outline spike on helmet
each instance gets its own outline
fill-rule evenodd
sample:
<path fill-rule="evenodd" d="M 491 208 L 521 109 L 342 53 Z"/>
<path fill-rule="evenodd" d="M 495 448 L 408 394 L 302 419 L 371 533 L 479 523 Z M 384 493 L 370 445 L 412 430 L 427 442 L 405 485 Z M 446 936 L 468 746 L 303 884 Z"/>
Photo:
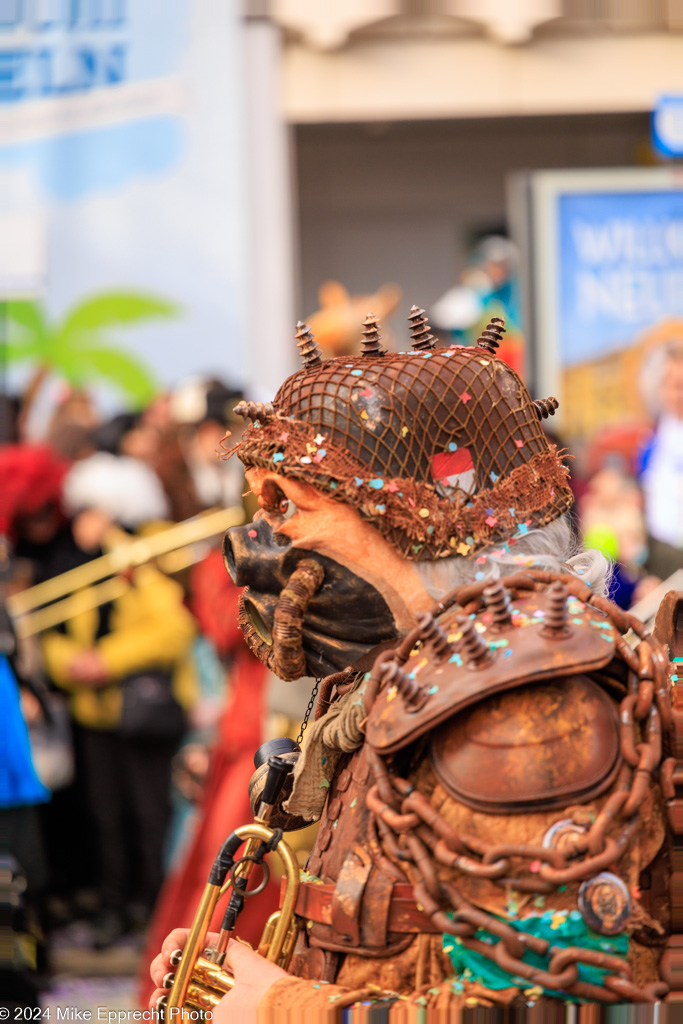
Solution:
<path fill-rule="evenodd" d="M 364 354 L 310 363 L 284 381 L 273 402 L 273 412 L 249 424 L 239 444 L 225 454 L 236 452 L 246 467 L 260 467 L 313 484 L 339 501 L 352 505 L 408 560 L 434 559 L 458 554 L 470 556 L 485 547 L 554 520 L 570 508 L 573 499 L 567 480 L 568 472 L 541 429 L 537 409 L 519 376 L 491 350 L 456 345 L 444 350 L 425 346 L 407 353 Z M 412 327 L 418 312 L 422 331 L 422 311 L 414 307 L 409 318 Z"/>

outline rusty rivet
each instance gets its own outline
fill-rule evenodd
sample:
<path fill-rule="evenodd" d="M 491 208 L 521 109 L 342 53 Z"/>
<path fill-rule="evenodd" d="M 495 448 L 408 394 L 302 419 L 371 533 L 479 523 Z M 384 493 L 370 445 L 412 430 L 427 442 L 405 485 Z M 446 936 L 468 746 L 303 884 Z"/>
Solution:
<path fill-rule="evenodd" d="M 363 356 L 379 357 L 384 355 L 386 350 L 380 343 L 381 337 L 379 330 L 380 326 L 378 317 L 373 313 L 368 313 L 363 323 L 364 330 L 362 332 L 364 337 L 361 341 L 362 351 Z"/>
<path fill-rule="evenodd" d="M 559 406 L 559 401 L 553 396 L 545 399 L 539 399 L 532 402 L 539 420 L 546 419 L 550 416 L 554 415 L 556 410 Z"/>
<path fill-rule="evenodd" d="M 483 594 L 488 608 L 492 613 L 492 624 L 495 629 L 502 630 L 512 626 L 512 614 L 510 598 L 507 590 L 502 580 L 499 580 L 485 588 Z"/>
<path fill-rule="evenodd" d="M 462 634 L 462 648 L 465 658 L 466 667 L 473 669 L 483 669 L 491 659 L 492 655 L 488 645 L 475 629 L 473 622 L 469 619 L 457 618 L 457 622 Z"/>
<path fill-rule="evenodd" d="M 487 326 L 475 343 L 477 347 L 482 348 L 495 355 L 498 348 L 502 340 L 503 334 L 506 331 L 504 318 L 498 317 L 492 317 Z"/>
<path fill-rule="evenodd" d="M 296 332 L 295 336 L 301 357 L 302 357 L 304 366 L 307 369 L 315 368 L 321 365 L 322 361 L 319 347 L 312 334 L 310 326 L 302 321 L 298 321 L 296 327 Z"/>
<path fill-rule="evenodd" d="M 558 580 L 549 587 L 547 594 L 547 602 L 544 623 L 540 631 L 543 637 L 550 640 L 562 639 L 571 635 L 571 631 L 568 627 L 568 613 L 567 604 L 568 590 L 565 584 Z"/>
<path fill-rule="evenodd" d="M 395 661 L 389 661 L 384 666 L 381 673 L 382 682 L 387 688 L 394 686 L 403 699 L 407 711 L 414 712 L 423 706 L 427 698 L 426 691 L 422 689 L 415 678 L 411 678 Z"/>
<path fill-rule="evenodd" d="M 440 662 L 451 655 L 452 646 L 449 642 L 446 634 L 436 621 L 432 615 L 427 612 L 418 616 L 418 623 L 420 630 L 420 638 L 423 643 L 431 645 L 435 655 Z"/>
<path fill-rule="evenodd" d="M 410 324 L 413 351 L 428 351 L 436 348 L 436 342 L 429 330 L 429 324 L 424 310 L 416 305 L 412 305 L 408 317 Z"/>
<path fill-rule="evenodd" d="M 274 415 L 274 408 L 272 403 L 268 403 L 248 401 L 243 400 L 236 405 L 233 410 L 235 414 L 245 419 L 249 419 L 253 421 L 260 420 L 262 421 Z"/>

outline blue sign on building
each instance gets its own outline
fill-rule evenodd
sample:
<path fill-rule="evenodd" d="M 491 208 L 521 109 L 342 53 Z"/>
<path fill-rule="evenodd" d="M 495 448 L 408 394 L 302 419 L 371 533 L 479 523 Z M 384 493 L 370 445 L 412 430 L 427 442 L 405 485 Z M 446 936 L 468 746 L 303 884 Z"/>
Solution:
<path fill-rule="evenodd" d="M 683 316 L 683 191 L 661 191 L 567 192 L 558 196 L 558 236 L 560 320 L 560 358 L 563 365 L 570 366 L 630 345 L 640 332 L 667 318 Z"/>
<path fill-rule="evenodd" d="M 683 95 L 667 95 L 659 98 L 652 115 L 652 129 L 653 143 L 656 149 L 665 156 L 683 156 Z"/>

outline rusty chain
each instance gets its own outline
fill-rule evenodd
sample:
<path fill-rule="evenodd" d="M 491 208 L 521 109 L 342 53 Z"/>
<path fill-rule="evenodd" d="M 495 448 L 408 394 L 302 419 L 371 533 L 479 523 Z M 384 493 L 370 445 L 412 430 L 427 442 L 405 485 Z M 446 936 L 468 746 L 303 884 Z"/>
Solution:
<path fill-rule="evenodd" d="M 547 894 L 561 886 L 588 879 L 619 861 L 637 831 L 641 807 L 660 766 L 663 795 L 668 802 L 674 798 L 673 775 L 674 757 L 662 758 L 663 747 L 670 755 L 673 724 L 667 662 L 662 650 L 643 624 L 569 575 L 538 571 L 517 574 L 505 580 L 508 591 L 539 590 L 560 579 L 569 593 L 605 614 L 619 635 L 633 629 L 641 642 L 635 651 L 617 634 L 615 648 L 630 670 L 627 694 L 620 703 L 620 749 L 623 761 L 614 789 L 587 830 L 555 849 L 524 844 L 489 844 L 474 836 L 457 832 L 409 781 L 391 773 L 386 762 L 373 749 L 367 749 L 375 779 L 366 799 L 378 827 L 378 838 L 384 854 L 412 884 L 416 902 L 440 931 L 457 936 L 467 948 L 477 951 L 513 975 L 550 991 L 560 991 L 593 1001 L 612 1003 L 623 1001 L 654 1002 L 669 990 L 664 982 L 640 987 L 634 984 L 629 965 L 619 957 L 576 947 L 555 947 L 543 939 L 521 933 L 494 916 L 470 904 L 454 884 L 440 879 L 434 863 L 471 877 L 487 879 L 494 884 L 524 892 Z M 404 664 L 413 647 L 433 636 L 432 622 L 421 621 L 394 652 L 383 652 L 373 668 L 364 699 L 368 712 L 379 690 L 397 678 L 396 667 Z M 457 603 L 467 615 L 481 610 L 486 583 L 458 588 L 434 609 L 434 617 Z M 578 965 L 592 965 L 607 971 L 600 985 L 578 980 Z M 547 959 L 547 967 L 541 970 L 521 959 L 527 949 Z M 474 937 L 480 928 L 500 938 L 494 946 Z M 513 873 L 510 860 L 530 860 L 528 871 Z M 404 694 L 406 701 L 420 699 L 414 687 Z"/>

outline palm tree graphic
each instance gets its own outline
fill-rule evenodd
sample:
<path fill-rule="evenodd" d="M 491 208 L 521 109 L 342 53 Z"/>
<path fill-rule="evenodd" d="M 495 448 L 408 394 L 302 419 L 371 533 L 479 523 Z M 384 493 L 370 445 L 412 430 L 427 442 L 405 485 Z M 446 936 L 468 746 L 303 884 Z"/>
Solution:
<path fill-rule="evenodd" d="M 102 293 L 87 298 L 69 310 L 61 322 L 49 323 L 43 306 L 33 301 L 18 300 L 7 302 L 4 307 L 8 328 L 5 355 L 7 362 L 31 362 L 37 367 L 26 394 L 33 396 L 49 373 L 65 378 L 75 389 L 99 380 L 114 386 L 127 397 L 130 406 L 140 408 L 150 401 L 159 390 L 155 378 L 143 362 L 108 339 L 105 332 L 111 327 L 130 327 L 158 317 L 169 318 L 178 316 L 178 306 L 158 297 L 135 292 L 121 291 Z"/>

